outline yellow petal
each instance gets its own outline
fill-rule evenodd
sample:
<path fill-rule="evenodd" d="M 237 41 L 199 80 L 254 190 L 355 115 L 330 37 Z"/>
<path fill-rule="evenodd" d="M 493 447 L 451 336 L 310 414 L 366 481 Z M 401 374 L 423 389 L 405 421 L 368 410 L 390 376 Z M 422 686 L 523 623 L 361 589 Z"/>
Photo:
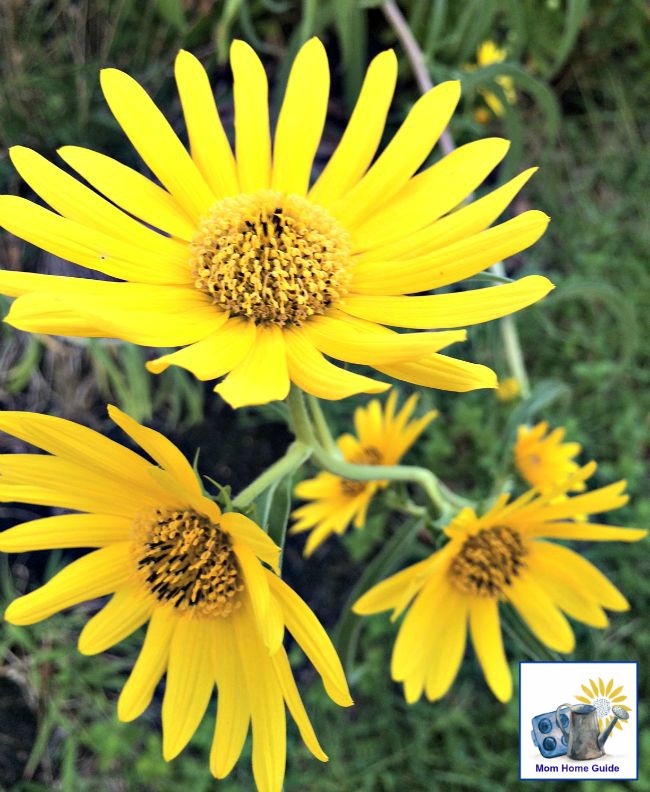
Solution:
<path fill-rule="evenodd" d="M 5 411 L 0 413 L 0 429 L 41 449 L 78 465 L 87 466 L 92 473 L 106 475 L 118 481 L 125 481 L 129 486 L 140 485 L 150 490 L 148 475 L 149 463 L 140 456 L 122 445 L 83 425 L 61 418 L 37 413 Z"/>
<path fill-rule="evenodd" d="M 599 691 L 601 696 L 604 696 L 604 683 L 601 677 L 598 681 L 599 683 Z"/>
<path fill-rule="evenodd" d="M 190 371 L 200 380 L 214 379 L 226 374 L 243 361 L 249 352 L 255 340 L 256 334 L 255 324 L 239 318 L 228 319 L 228 313 L 222 313 L 223 325 L 208 336 L 185 348 L 148 362 L 146 366 L 149 371 L 158 374 L 164 371 L 171 365 L 177 365 Z"/>
<path fill-rule="evenodd" d="M 254 522 L 242 514 L 234 512 L 223 513 L 220 522 L 220 528 L 234 538 L 236 543 L 244 544 L 250 548 L 258 558 L 266 563 L 279 573 L 279 565 L 280 549 L 270 537 Z"/>
<path fill-rule="evenodd" d="M 340 706 L 351 706 L 353 702 L 350 696 L 342 666 L 335 649 L 319 621 L 303 600 L 285 583 L 278 576 L 269 576 L 269 583 L 273 592 L 277 597 L 283 612 L 286 626 L 294 638 L 321 676 L 328 695 Z"/>
<path fill-rule="evenodd" d="M 582 683 L 581 687 L 585 693 L 586 693 L 589 698 L 593 698 L 593 694 L 591 690 L 586 686 L 583 684 Z"/>
<path fill-rule="evenodd" d="M 274 618 L 271 612 L 271 596 L 268 579 L 265 571 L 253 552 L 246 545 L 234 543 L 233 547 L 244 582 L 245 596 L 249 599 L 257 630 L 271 654 L 276 653 L 282 642 L 284 625 L 280 619 Z"/>
<path fill-rule="evenodd" d="M 357 600 L 352 607 L 353 612 L 362 615 L 367 615 L 389 610 L 396 608 L 404 599 L 404 592 L 411 591 L 410 596 L 407 600 L 407 604 L 417 591 L 417 584 L 419 576 L 429 564 L 429 558 L 412 565 L 382 581 L 374 586 Z"/>
<path fill-rule="evenodd" d="M 485 230 L 499 217 L 515 196 L 538 168 L 532 168 L 523 172 L 507 183 L 468 205 L 462 207 L 434 223 L 414 233 L 361 254 L 357 257 L 357 261 L 388 261 L 398 258 L 408 258 L 420 256 L 426 252 L 441 248 Z"/>
<path fill-rule="evenodd" d="M 183 750 L 197 729 L 205 713 L 215 684 L 212 663 L 212 646 L 213 636 L 203 619 L 180 619 L 171 638 L 165 690 L 162 707 L 163 741 L 163 756 L 166 761 L 173 759 Z"/>
<path fill-rule="evenodd" d="M 543 588 L 536 582 L 530 574 L 522 573 L 505 592 L 506 596 L 510 600 L 530 629 L 540 641 L 552 649 L 559 652 L 571 652 L 576 644 L 573 632 L 567 620 L 554 604 Z"/>
<path fill-rule="evenodd" d="M 541 542 L 533 542 L 529 549 L 528 564 L 538 582 L 542 585 L 553 601 L 556 606 L 573 618 L 596 628 L 605 628 L 609 621 L 597 602 L 581 584 L 580 580 L 568 575 L 565 569 L 557 567 L 553 553 L 547 554 L 546 549 L 552 546 Z"/>
<path fill-rule="evenodd" d="M 503 702 L 509 701 L 512 695 L 512 679 L 503 645 L 498 609 L 498 601 L 485 598 L 473 598 L 470 606 L 469 615 L 471 640 L 488 685 L 496 697 Z"/>
<path fill-rule="evenodd" d="M 118 238 L 141 250 L 142 258 L 150 258 L 155 271 L 157 262 L 169 260 L 182 266 L 187 258 L 187 245 L 155 232 L 143 225 L 34 151 L 21 146 L 15 146 L 10 149 L 11 160 L 22 177 L 56 212 L 80 224 Z M 155 273 L 158 278 L 160 273 Z"/>
<path fill-rule="evenodd" d="M 313 160 L 319 144 L 326 116 L 330 81 L 327 54 L 321 42 L 315 37 L 304 44 L 298 53 L 292 66 L 276 128 L 273 153 L 272 188 L 281 192 L 302 195 L 307 194 Z"/>
<path fill-rule="evenodd" d="M 436 701 L 447 693 L 457 675 L 463 656 L 466 644 L 468 605 L 467 599 L 464 595 L 453 593 L 447 600 L 434 629 L 434 634 L 430 636 L 434 647 L 427 674 L 425 692 L 429 701 Z"/>
<path fill-rule="evenodd" d="M 272 668 L 271 660 L 255 631 L 249 614 L 242 609 L 233 616 L 233 622 L 242 665 L 251 713 L 253 740 L 252 760 L 255 783 L 259 792 L 281 792 L 286 760 L 286 721 L 283 695 Z"/>
<path fill-rule="evenodd" d="M 504 223 L 431 252 L 425 253 L 417 257 L 401 260 L 357 262 L 352 272 L 350 290 L 357 293 L 381 295 L 395 295 L 422 292 L 454 283 L 475 275 L 491 265 L 532 245 L 542 236 L 550 219 L 542 212 L 531 209 Z"/>
<path fill-rule="evenodd" d="M 2 195 L 0 199 L 0 225 L 11 233 L 59 257 L 71 262 L 123 280 L 139 281 L 144 284 L 187 284 L 189 280 L 185 255 L 180 244 L 169 241 L 169 247 L 164 251 L 142 248 L 111 234 L 59 215 L 18 196 Z"/>
<path fill-rule="evenodd" d="M 436 620 L 450 595 L 450 589 L 443 569 L 440 565 L 429 577 L 408 610 L 400 627 L 395 643 L 391 659 L 391 677 L 397 681 L 405 681 L 414 676 L 418 677 L 420 684 L 413 690 L 414 698 L 409 697 L 409 704 L 420 697 L 429 665 L 427 659 L 434 649 L 433 634 L 436 630 Z"/>
<path fill-rule="evenodd" d="M 387 50 L 374 58 L 368 69 L 356 104 L 345 131 L 336 149 L 309 194 L 310 200 L 323 206 L 328 207 L 356 184 L 371 163 L 381 139 L 386 118 L 393 94 L 397 77 L 397 60 L 392 50 Z"/>
<path fill-rule="evenodd" d="M 108 405 L 107 409 L 111 419 L 147 453 L 152 459 L 176 478 L 185 488 L 198 495 L 202 495 L 202 488 L 193 469 L 185 457 L 177 447 L 162 434 L 150 428 L 143 426 L 113 405 Z"/>
<path fill-rule="evenodd" d="M 0 455 L 0 502 L 20 502 L 88 512 L 99 512 L 127 518 L 132 520 L 137 510 L 145 506 L 156 505 L 165 500 L 164 494 L 152 485 L 146 490 L 138 483 L 132 486 L 125 481 L 118 482 L 110 477 L 64 459 L 42 455 L 28 454 Z"/>
<path fill-rule="evenodd" d="M 617 541 L 632 542 L 641 540 L 648 535 L 648 531 L 644 529 L 627 528 L 591 523 L 579 523 L 571 522 L 544 522 L 536 525 L 526 533 L 529 535 L 550 538 L 556 538 L 568 540 L 591 541 Z"/>
<path fill-rule="evenodd" d="M 457 392 L 464 392 L 480 388 L 497 388 L 497 381 L 495 373 L 485 366 L 455 359 L 441 354 L 435 354 L 418 361 L 412 361 L 376 366 L 379 371 L 391 377 L 422 386 Z"/>
<path fill-rule="evenodd" d="M 603 512 L 618 508 L 626 504 L 629 498 L 624 492 L 627 482 L 622 480 L 605 487 L 600 488 L 586 494 L 569 498 L 556 504 L 547 505 L 539 512 L 539 516 L 545 521 L 571 518 L 578 514 L 589 514 Z"/>
<path fill-rule="evenodd" d="M 117 590 L 127 584 L 133 573 L 130 542 L 122 542 L 92 552 L 69 564 L 44 585 L 34 591 L 15 600 L 9 605 L 5 613 L 5 619 L 12 624 L 21 625 L 34 624 L 60 611 L 84 601 L 96 598 Z"/>
<path fill-rule="evenodd" d="M 511 284 L 457 293 L 415 297 L 350 295 L 343 300 L 341 307 L 345 312 L 359 318 L 392 326 L 417 329 L 452 328 L 481 323 L 513 313 L 533 304 L 548 294 L 555 287 L 549 280 L 541 276 L 529 276 Z"/>
<path fill-rule="evenodd" d="M 612 689 L 614 680 L 611 678 L 606 687 L 605 694 L 605 696 L 609 696 Z"/>
<path fill-rule="evenodd" d="M 173 611 L 168 608 L 156 608 L 152 614 L 141 651 L 118 700 L 118 716 L 120 720 L 126 722 L 134 720 L 148 707 L 154 692 L 167 666 L 171 639 L 176 626 L 179 622 Z"/>
<path fill-rule="evenodd" d="M 210 768 L 213 775 L 219 779 L 226 777 L 231 771 L 240 756 L 248 731 L 250 719 L 250 708 L 243 670 L 243 662 L 239 654 L 232 624 L 227 619 L 216 619 L 213 624 L 216 673 L 218 689 L 218 700 L 215 730 L 210 755 Z"/>
<path fill-rule="evenodd" d="M 25 552 L 50 549 L 99 547 L 129 540 L 132 528 L 132 520 L 107 514 L 65 514 L 22 523 L 0 533 L 0 551 L 8 553 Z"/>
<path fill-rule="evenodd" d="M 322 750 L 305 709 L 294 679 L 292 671 L 285 651 L 282 649 L 272 656 L 272 660 L 279 684 L 290 712 L 299 730 L 304 743 L 315 757 L 324 762 L 328 761 L 328 757 Z"/>
<path fill-rule="evenodd" d="M 214 203 L 215 197 L 203 177 L 165 118 L 144 89 L 128 75 L 116 69 L 102 69 L 100 78 L 101 86 L 110 109 L 125 133 L 142 158 L 162 184 L 174 197 L 192 219 L 197 220 Z"/>
<path fill-rule="evenodd" d="M 170 194 L 138 172 L 103 154 L 77 146 L 67 146 L 60 148 L 57 152 L 67 164 L 116 205 L 123 207 L 126 211 L 150 225 L 183 240 L 190 241 L 197 231 L 194 223 Z"/>
<path fill-rule="evenodd" d="M 271 167 L 271 143 L 268 113 L 268 85 L 264 67 L 252 48 L 242 40 L 234 40 L 231 45 L 230 56 L 234 82 L 233 88 L 235 109 L 236 157 L 241 192 L 253 192 L 270 187 Z"/>
<path fill-rule="evenodd" d="M 207 74 L 198 59 L 185 50 L 180 50 L 175 61 L 175 76 L 188 132 L 192 158 L 205 180 L 212 190 L 217 199 L 238 193 L 239 189 L 235 159 L 221 122 Z"/>
<path fill-rule="evenodd" d="M 354 228 L 368 218 L 377 207 L 385 203 L 400 190 L 429 154 L 433 146 L 446 126 L 459 100 L 460 86 L 458 82 L 450 81 L 438 85 L 423 96 L 414 104 L 402 125 L 385 149 L 361 180 L 331 207 L 331 212 L 349 228 Z"/>
<path fill-rule="evenodd" d="M 102 652 L 123 640 L 134 632 L 148 620 L 154 608 L 153 600 L 144 596 L 138 588 L 126 587 L 115 593 L 108 603 L 94 616 L 85 625 L 79 637 L 78 649 L 83 655 L 93 655 Z"/>
<path fill-rule="evenodd" d="M 536 541 L 534 546 L 543 545 L 545 557 L 558 568 L 573 576 L 585 593 L 602 606 L 609 610 L 624 611 L 630 609 L 626 599 L 610 581 L 592 564 L 586 559 L 568 548 L 556 544 Z"/>
<path fill-rule="evenodd" d="M 575 699 L 583 703 L 590 704 L 593 697 L 593 695 L 590 691 L 590 699 L 580 696 L 576 696 Z"/>
<path fill-rule="evenodd" d="M 510 145 L 508 141 L 497 138 L 487 138 L 461 146 L 432 166 L 414 177 L 381 209 L 355 230 L 353 234 L 353 247 L 358 251 L 379 247 L 408 236 L 436 220 L 459 205 L 487 176 L 506 154 Z"/>
<path fill-rule="evenodd" d="M 379 393 L 388 389 L 391 385 L 345 370 L 327 361 L 309 340 L 304 332 L 293 330 L 284 333 L 286 345 L 288 369 L 291 380 L 302 390 L 322 399 L 337 400 L 361 393 Z"/>
<path fill-rule="evenodd" d="M 178 346 L 192 343 L 212 333 L 222 323 L 221 312 L 214 310 L 205 296 L 190 287 L 160 286 L 131 283 L 100 283 L 95 292 L 86 294 L 81 301 L 74 296 L 63 293 L 55 295 L 40 293 L 26 295 L 18 299 L 13 305 L 9 319 L 14 326 L 33 332 L 38 332 L 37 327 L 47 327 L 48 311 L 59 302 L 67 311 L 74 311 L 103 330 L 106 337 L 122 338 L 133 343 L 149 346 Z"/>
<path fill-rule="evenodd" d="M 290 382 L 287 366 L 285 344 L 282 331 L 276 324 L 267 327 L 261 326 L 257 328 L 255 342 L 244 360 L 236 366 L 214 390 L 235 409 L 244 406 L 257 405 L 286 398 L 290 388 Z"/>
<path fill-rule="evenodd" d="M 166 494 L 168 503 L 172 504 L 167 508 L 180 509 L 192 508 L 198 513 L 205 516 L 214 524 L 218 524 L 221 518 L 221 511 L 219 507 L 214 501 L 207 497 L 185 488 L 178 480 L 165 470 L 151 465 L 149 472 L 150 477 L 155 481 Z"/>
<path fill-rule="evenodd" d="M 56 295 L 46 293 L 28 293 L 13 302 L 4 320 L 9 325 L 28 332 L 89 338 L 101 338 L 110 336 L 111 332 L 98 325 L 97 321 L 80 315 L 74 308 L 69 308 L 64 304 L 57 302 Z M 43 276 L 49 279 L 54 276 Z M 88 281 L 93 284 L 97 281 Z"/>
<path fill-rule="evenodd" d="M 385 332 L 379 337 L 374 328 L 378 325 L 349 317 L 342 313 L 335 316 L 320 316 L 306 323 L 303 328 L 304 335 L 317 349 L 329 356 L 352 363 L 371 365 L 377 367 L 400 363 L 406 361 L 421 358 L 450 344 L 465 340 L 467 334 L 463 331 L 400 334 L 379 328 Z"/>

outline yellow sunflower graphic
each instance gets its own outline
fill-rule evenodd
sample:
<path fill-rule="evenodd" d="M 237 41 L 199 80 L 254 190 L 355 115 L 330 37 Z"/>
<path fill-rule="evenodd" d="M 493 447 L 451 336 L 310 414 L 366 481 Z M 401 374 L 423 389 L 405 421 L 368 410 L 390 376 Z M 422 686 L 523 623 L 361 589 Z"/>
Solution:
<path fill-rule="evenodd" d="M 613 677 L 606 685 L 600 676 L 597 684 L 593 679 L 589 679 L 589 686 L 582 683 L 581 687 L 586 696 L 577 695 L 576 699 L 581 702 L 595 706 L 598 719 L 598 724 L 601 731 L 610 723 L 614 716 L 613 707 L 616 706 L 630 713 L 632 709 L 621 702 L 627 701 L 627 696 L 623 694 L 624 685 L 614 688 L 615 683 Z M 616 729 L 621 729 L 626 721 L 618 719 L 615 725 Z"/>
<path fill-rule="evenodd" d="M 181 348 L 148 363 L 149 370 L 158 374 L 171 365 L 183 367 L 202 380 L 220 380 L 215 390 L 234 407 L 285 399 L 292 384 L 325 400 L 385 391 L 389 385 L 336 364 L 369 365 L 382 374 L 422 386 L 457 391 L 497 387 L 491 369 L 441 354 L 442 349 L 466 338 L 464 327 L 513 313 L 541 299 L 554 287 L 546 278 L 534 275 L 503 285 L 455 293 L 426 294 L 474 276 L 498 261 L 530 247 L 545 231 L 549 217 L 532 209 L 491 228 L 536 169 L 531 168 L 472 203 L 462 205 L 507 154 L 509 141 L 493 137 L 469 143 L 420 171 L 460 100 L 460 82 L 443 82 L 418 99 L 385 149 L 376 157 L 397 80 L 397 58 L 391 50 L 379 54 L 369 66 L 354 112 L 333 156 L 314 181 L 311 173 L 327 113 L 330 77 L 326 48 L 315 37 L 304 45 L 294 61 L 273 136 L 269 119 L 267 78 L 262 63 L 248 44 L 235 40 L 231 49 L 235 117 L 234 151 L 221 122 L 207 74 L 196 57 L 182 50 L 175 60 L 175 75 L 189 140 L 189 152 L 145 90 L 127 74 L 112 68 L 102 70 L 101 83 L 109 108 L 157 182 L 99 152 L 67 145 L 57 153 L 92 189 L 29 148 L 14 146 L 9 154 L 20 175 L 52 210 L 17 196 L 0 196 L 0 225 L 13 234 L 75 264 L 108 275 L 112 281 L 8 271 L 0 272 L 0 293 L 17 298 L 5 321 L 24 331 L 72 336 L 115 338 L 150 347 Z M 424 331 L 400 333 L 390 328 Z"/>

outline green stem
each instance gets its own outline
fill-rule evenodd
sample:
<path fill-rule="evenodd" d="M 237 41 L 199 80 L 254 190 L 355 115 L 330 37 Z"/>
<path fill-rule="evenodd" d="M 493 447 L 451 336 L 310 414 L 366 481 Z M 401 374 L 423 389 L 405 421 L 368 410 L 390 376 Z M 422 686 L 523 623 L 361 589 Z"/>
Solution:
<path fill-rule="evenodd" d="M 439 514 L 448 511 L 448 505 L 442 494 L 437 477 L 428 469 L 412 466 L 380 466 L 352 464 L 327 452 L 316 441 L 302 393 L 299 389 L 292 387 L 287 402 L 292 429 L 300 442 L 311 445 L 313 458 L 320 467 L 343 478 L 362 481 L 375 481 L 379 480 L 400 481 L 416 483 L 424 490 Z"/>
<path fill-rule="evenodd" d="M 330 430 L 319 401 L 316 397 L 307 394 L 307 402 L 313 422 L 315 433 L 319 443 L 329 454 L 336 455 L 339 453 L 338 448 Z"/>
<path fill-rule="evenodd" d="M 276 481 L 295 470 L 298 466 L 308 459 L 312 452 L 311 447 L 297 439 L 287 449 L 284 455 L 275 462 L 236 496 L 232 502 L 233 509 L 241 510 L 250 504 Z"/>
<path fill-rule="evenodd" d="M 505 354 L 510 370 L 511 375 L 517 379 L 521 390 L 521 395 L 524 399 L 530 395 L 530 384 L 527 373 L 515 321 L 512 315 L 508 315 L 499 320 L 500 330 L 504 345 Z M 491 267 L 495 273 L 500 276 L 505 276 L 505 270 L 502 262 L 499 262 Z"/>

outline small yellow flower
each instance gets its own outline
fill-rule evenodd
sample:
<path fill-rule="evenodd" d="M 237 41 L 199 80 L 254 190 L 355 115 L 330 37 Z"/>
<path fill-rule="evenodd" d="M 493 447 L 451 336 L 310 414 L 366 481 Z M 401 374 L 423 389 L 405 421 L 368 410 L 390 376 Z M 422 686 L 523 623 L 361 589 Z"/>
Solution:
<path fill-rule="evenodd" d="M 80 652 L 90 655 L 104 651 L 148 623 L 142 649 L 118 701 L 118 718 L 130 722 L 146 709 L 163 674 L 167 681 L 162 707 L 163 755 L 169 761 L 182 751 L 200 724 L 216 686 L 218 693 L 217 717 L 209 768 L 218 779 L 228 775 L 238 759 L 251 723 L 253 736 L 252 764 L 259 792 L 281 792 L 286 756 L 285 702 L 308 748 L 319 760 L 326 761 L 301 700 L 282 641 L 287 628 L 321 675 L 329 696 L 343 707 L 352 704 L 340 661 L 326 633 L 305 602 L 277 575 L 279 548 L 255 523 L 239 513 L 224 513 L 202 493 L 201 483 L 180 451 L 162 435 L 141 425 L 115 408 L 109 407 L 110 416 L 157 464 L 83 426 L 59 418 L 21 412 L 0 412 L 0 429 L 50 453 L 0 456 L 0 502 L 18 501 L 75 511 L 18 525 L 0 534 L 0 551 L 19 552 L 57 548 L 98 548 L 69 564 L 43 586 L 13 601 L 4 616 L 13 625 L 30 625 L 78 603 L 112 594 L 112 599 L 86 624 L 79 637 Z"/>
<path fill-rule="evenodd" d="M 579 524 L 571 520 L 575 514 L 604 512 L 627 503 L 624 480 L 556 504 L 533 489 L 511 503 L 506 494 L 481 518 L 472 509 L 464 509 L 445 531 L 451 541 L 430 556 L 378 584 L 358 600 L 352 609 L 359 614 L 371 614 L 392 609 L 394 619 L 407 610 L 399 630 L 392 656 L 392 678 L 403 683 L 407 703 L 418 701 L 424 691 L 429 701 L 441 698 L 453 683 L 464 655 L 468 625 L 473 646 L 489 686 L 498 699 L 505 702 L 511 698 L 512 680 L 502 641 L 498 609 L 500 602 L 509 602 L 540 641 L 557 652 L 572 652 L 575 638 L 565 615 L 594 627 L 603 628 L 609 623 L 603 609 L 622 611 L 629 607 L 625 598 L 599 570 L 581 556 L 566 547 L 546 541 L 541 538 L 595 541 L 636 541 L 646 536 L 647 531 L 593 524 Z M 594 462 L 579 471 L 578 477 L 584 480 L 594 471 Z"/>
<path fill-rule="evenodd" d="M 354 528 L 363 527 L 370 502 L 376 493 L 389 485 L 386 480 L 368 481 L 351 481 L 327 472 L 321 472 L 315 478 L 301 482 L 295 489 L 296 496 L 311 501 L 292 512 L 296 521 L 291 530 L 292 534 L 311 530 L 305 548 L 305 555 L 309 556 L 333 533 L 342 534 L 353 520 Z M 388 398 L 383 412 L 379 400 L 373 400 L 365 407 L 358 408 L 355 413 L 355 425 L 357 437 L 347 433 L 339 438 L 338 445 L 345 460 L 352 463 L 367 465 L 396 465 L 415 442 L 425 428 L 438 414 L 434 409 L 418 419 L 409 420 L 417 401 L 416 394 L 410 397 L 399 412 L 395 414 L 397 396 L 393 391 Z"/>
<path fill-rule="evenodd" d="M 230 58 L 234 79 L 234 152 L 221 122 L 207 75 L 196 57 L 182 50 L 175 60 L 175 74 L 190 145 L 189 153 L 142 86 L 117 69 L 103 69 L 100 82 L 110 109 L 157 182 L 103 154 L 72 145 L 57 152 L 94 190 L 28 148 L 13 146 L 9 156 L 22 177 L 53 211 L 17 196 L 0 196 L 0 223 L 6 230 L 70 262 L 108 275 L 112 281 L 8 271 L 0 272 L 0 293 L 17 297 L 5 321 L 22 330 L 60 335 L 116 338 L 150 347 L 181 347 L 148 363 L 149 370 L 159 374 L 171 365 L 181 366 L 202 380 L 224 379 L 214 389 L 234 407 L 285 399 L 292 383 L 318 398 L 333 399 L 388 390 L 389 384 L 343 368 L 336 362 L 369 365 L 382 374 L 422 386 L 458 391 L 497 386 L 491 369 L 440 354 L 441 349 L 467 338 L 463 327 L 511 314 L 539 300 L 554 287 L 544 276 L 529 276 L 514 283 L 470 291 L 425 294 L 455 284 L 532 245 L 544 233 L 549 217 L 533 209 L 490 229 L 535 170 L 531 168 L 467 206 L 462 203 L 504 158 L 510 143 L 494 137 L 469 143 L 420 172 L 460 100 L 459 82 L 442 82 L 417 101 L 384 151 L 376 157 L 397 79 L 397 60 L 392 50 L 379 54 L 369 66 L 355 110 L 336 150 L 315 180 L 311 171 L 325 122 L 330 80 L 327 53 L 315 37 L 302 46 L 293 64 L 273 137 L 270 130 L 267 77 L 258 56 L 244 41 L 233 41 Z M 388 328 L 430 331 L 401 333 Z"/>
<path fill-rule="evenodd" d="M 466 66 L 466 70 L 473 71 L 478 67 L 484 67 L 506 61 L 507 53 L 505 49 L 497 47 L 493 41 L 487 40 L 481 44 L 477 50 L 476 61 L 476 66 Z M 500 117 L 504 116 L 504 107 L 499 98 L 493 92 L 481 88 L 480 93 L 488 106 L 495 116 Z M 516 103 L 517 97 L 512 77 L 502 75 L 496 78 L 496 82 L 503 90 L 508 102 L 511 106 Z M 480 123 L 487 123 L 489 118 L 484 110 L 480 108 L 476 111 L 475 118 Z"/>
<path fill-rule="evenodd" d="M 610 723 L 614 716 L 613 707 L 617 706 L 629 712 L 633 711 L 630 707 L 622 703 L 627 700 L 627 696 L 623 694 L 623 685 L 614 688 L 615 683 L 612 677 L 606 685 L 602 678 L 598 678 L 598 684 L 593 679 L 589 679 L 589 686 L 582 683 L 581 687 L 586 696 L 577 695 L 576 699 L 581 702 L 595 706 L 600 731 Z M 622 730 L 625 721 L 618 720 L 614 727 Z"/>
<path fill-rule="evenodd" d="M 519 426 L 514 451 L 515 464 L 522 477 L 531 485 L 545 495 L 570 481 L 574 482 L 568 487 L 573 491 L 583 491 L 585 486 L 583 480 L 573 478 L 579 467 L 574 458 L 583 450 L 578 442 L 562 442 L 567 431 L 561 427 L 549 432 L 548 422 L 541 422 L 532 427 Z"/>
<path fill-rule="evenodd" d="M 513 401 L 519 397 L 521 393 L 521 387 L 518 379 L 514 377 L 510 377 L 500 381 L 496 391 L 496 395 L 498 400 L 505 403 Z"/>

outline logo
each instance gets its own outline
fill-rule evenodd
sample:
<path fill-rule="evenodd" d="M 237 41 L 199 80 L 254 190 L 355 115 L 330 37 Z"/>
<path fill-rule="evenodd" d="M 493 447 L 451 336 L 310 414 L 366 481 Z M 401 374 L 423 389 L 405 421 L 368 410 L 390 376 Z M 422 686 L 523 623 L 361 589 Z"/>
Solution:
<path fill-rule="evenodd" d="M 520 668 L 520 779 L 601 779 L 637 779 L 637 730 L 635 713 L 637 700 L 637 663 L 571 663 L 521 662 Z"/>

